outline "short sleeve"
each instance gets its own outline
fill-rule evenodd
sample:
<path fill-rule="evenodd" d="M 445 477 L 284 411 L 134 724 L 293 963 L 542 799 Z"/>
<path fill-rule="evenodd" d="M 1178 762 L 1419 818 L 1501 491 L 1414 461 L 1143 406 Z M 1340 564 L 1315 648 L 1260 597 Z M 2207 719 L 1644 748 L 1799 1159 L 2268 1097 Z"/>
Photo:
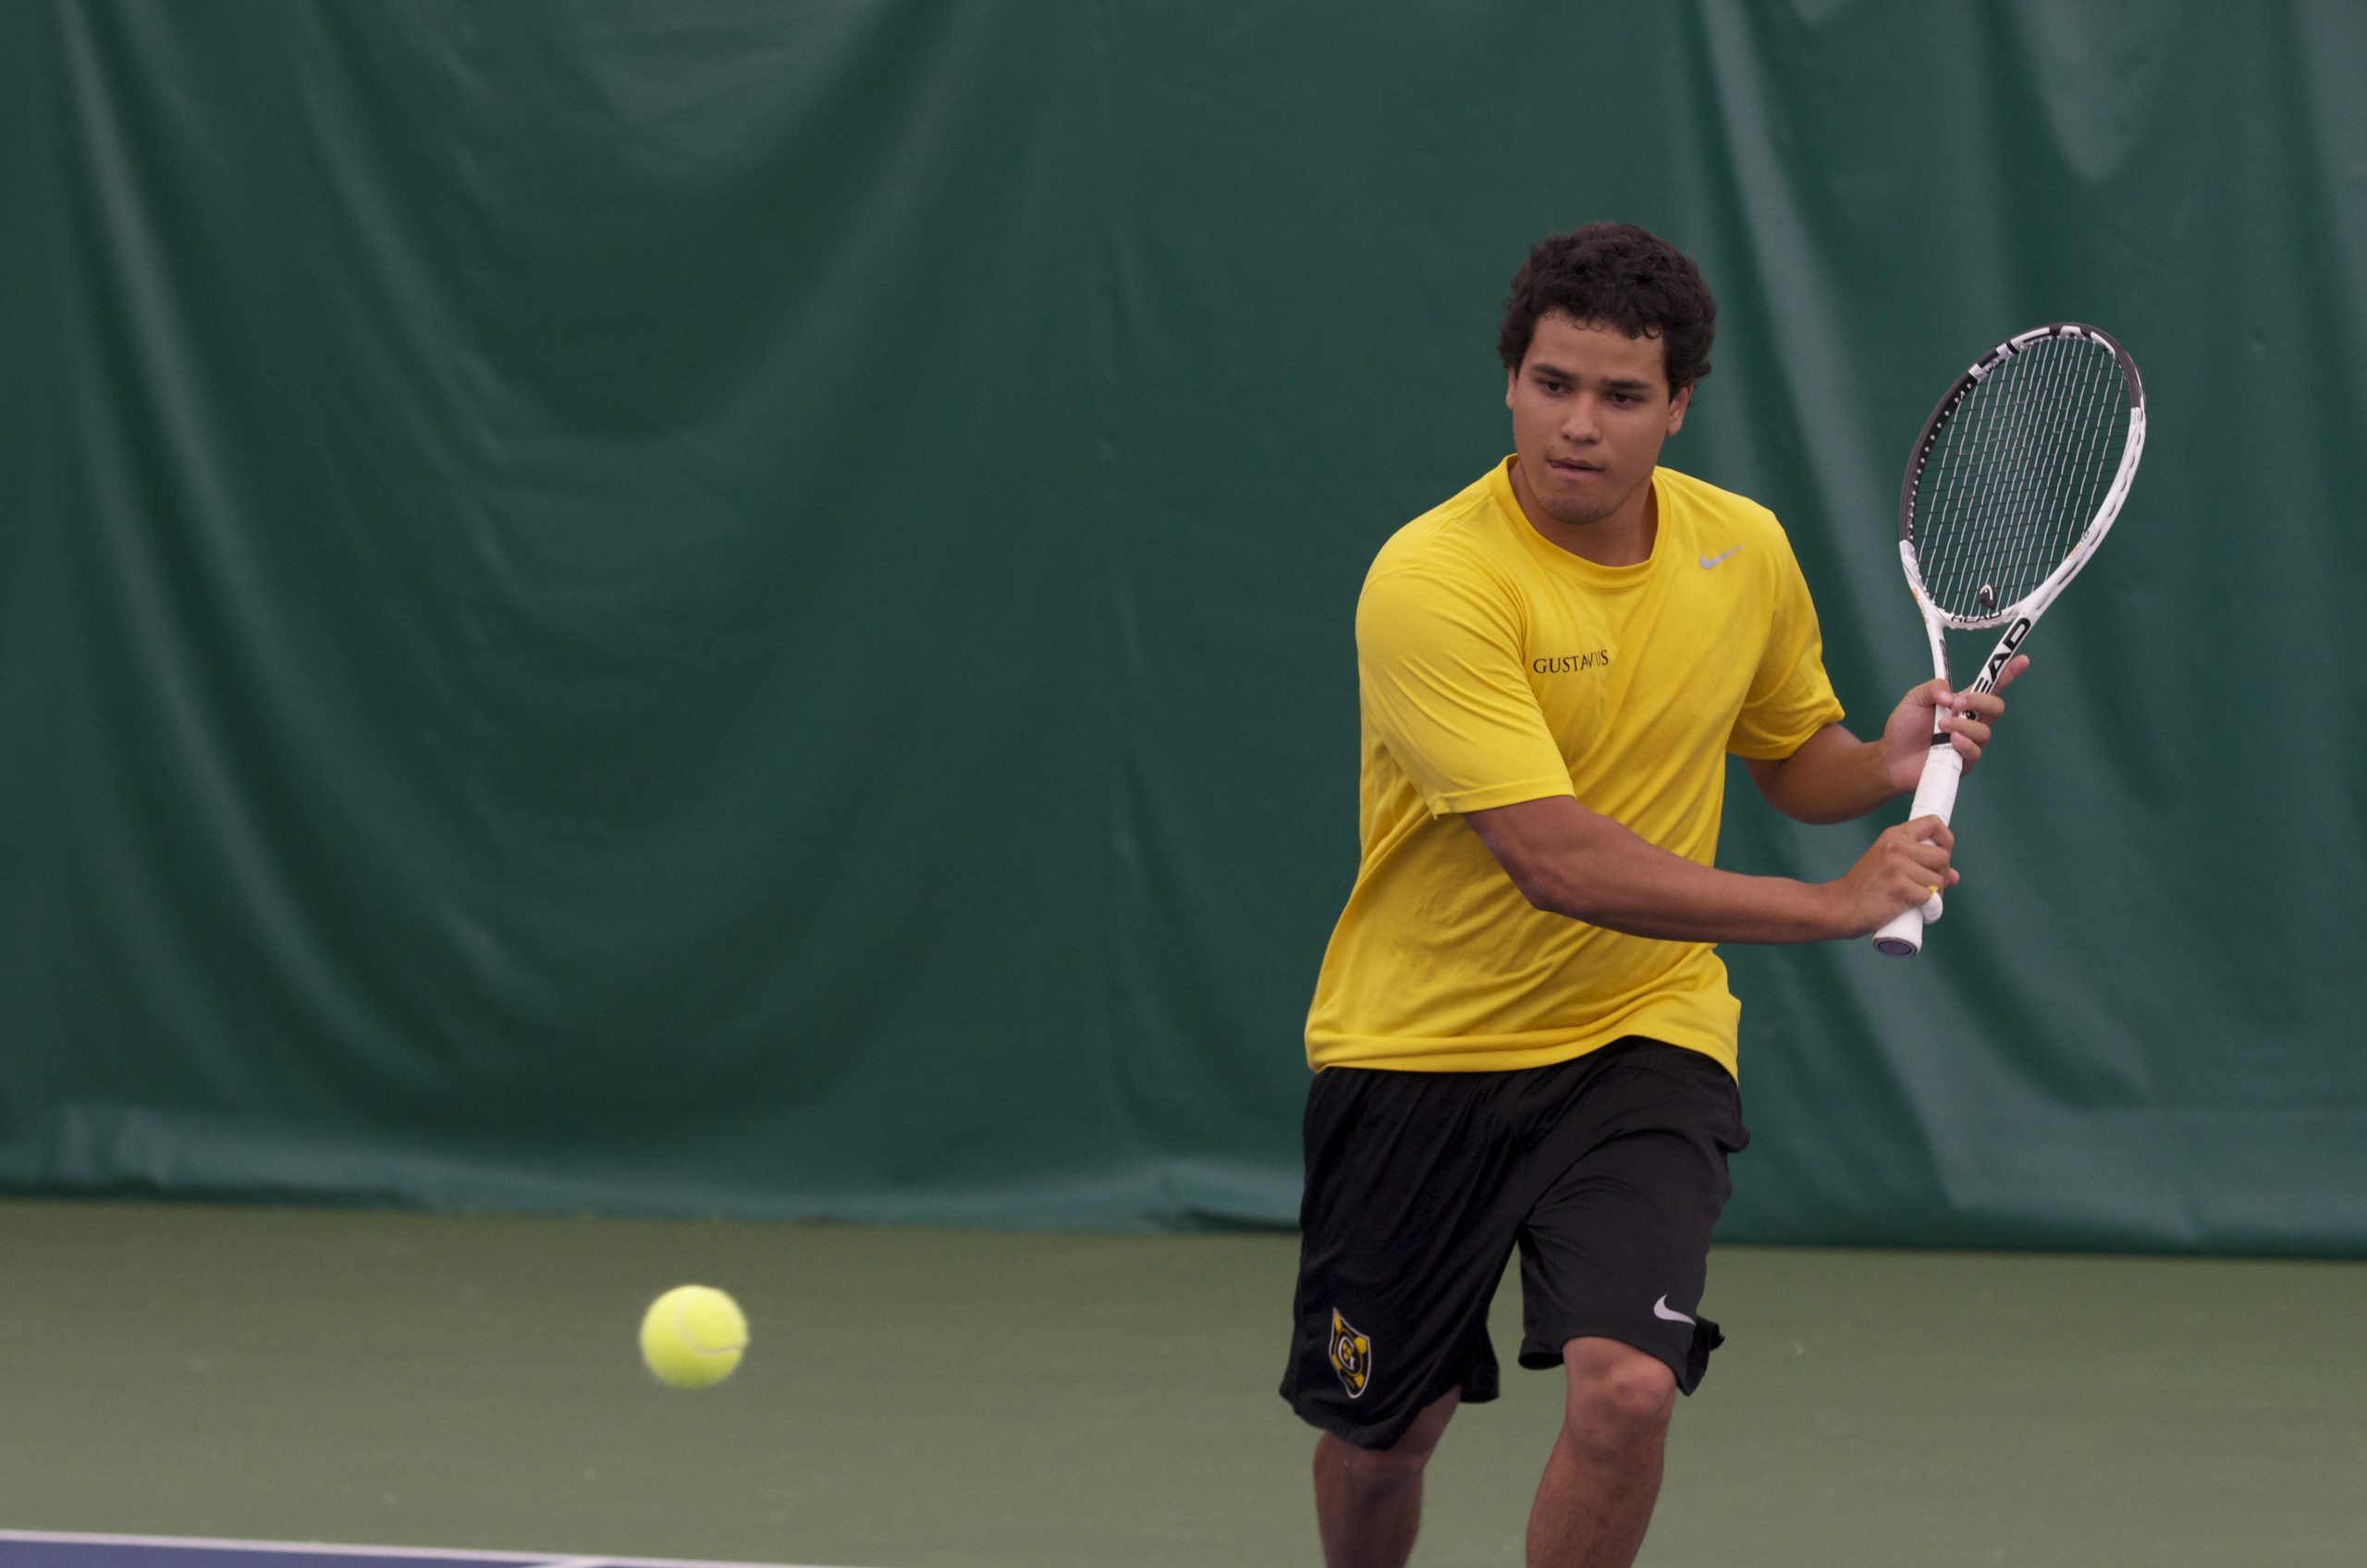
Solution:
<path fill-rule="evenodd" d="M 1779 529 L 1768 637 L 1727 744 L 1729 753 L 1756 760 L 1780 760 L 1789 756 L 1826 725 L 1839 721 L 1844 713 L 1822 664 L 1821 630 L 1807 585 L 1787 541 Z"/>
<path fill-rule="evenodd" d="M 1573 793 L 1569 771 L 1522 668 L 1520 630 L 1511 603 L 1488 585 L 1429 570 L 1401 568 L 1380 571 L 1368 580 L 1357 605 L 1356 628 L 1360 697 L 1367 724 L 1406 773 L 1434 816 Z"/>

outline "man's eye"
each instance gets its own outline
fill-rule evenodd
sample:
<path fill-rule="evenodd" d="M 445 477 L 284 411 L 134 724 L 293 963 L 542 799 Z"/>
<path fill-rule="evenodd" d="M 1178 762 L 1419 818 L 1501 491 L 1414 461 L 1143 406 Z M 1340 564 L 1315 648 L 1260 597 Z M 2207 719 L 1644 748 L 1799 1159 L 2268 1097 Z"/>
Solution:
<path fill-rule="evenodd" d="M 1639 400 L 1637 395 L 1622 392 L 1614 392 L 1608 395 L 1611 401 L 1621 407 L 1632 405 Z"/>

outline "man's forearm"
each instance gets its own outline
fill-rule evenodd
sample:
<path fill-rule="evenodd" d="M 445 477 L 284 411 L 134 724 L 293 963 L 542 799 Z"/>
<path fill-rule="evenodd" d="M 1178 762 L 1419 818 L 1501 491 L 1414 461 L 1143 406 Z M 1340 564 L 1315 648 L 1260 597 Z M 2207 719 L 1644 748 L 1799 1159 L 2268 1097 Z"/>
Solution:
<path fill-rule="evenodd" d="M 1846 934 L 1846 918 L 1829 888 L 1779 877 L 1744 876 L 1707 867 L 1651 844 L 1621 824 L 1564 799 L 1470 815 L 1466 819 L 1534 906 L 1612 930 L 1669 940 L 1760 943 L 1821 941 Z"/>
<path fill-rule="evenodd" d="M 1786 815 L 1802 822 L 1821 825 L 1855 820 L 1896 798 L 1901 792 L 1888 776 L 1888 765 L 1879 743 L 1860 741 L 1838 725 L 1828 726 L 1789 757 L 1773 764 L 1751 764 L 1753 778 L 1771 804 Z"/>

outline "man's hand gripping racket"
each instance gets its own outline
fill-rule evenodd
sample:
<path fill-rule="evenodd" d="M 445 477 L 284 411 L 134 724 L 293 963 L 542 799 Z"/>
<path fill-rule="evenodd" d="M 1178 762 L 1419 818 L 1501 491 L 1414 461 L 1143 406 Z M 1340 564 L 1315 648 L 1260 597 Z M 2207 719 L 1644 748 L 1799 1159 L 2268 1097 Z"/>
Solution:
<path fill-rule="evenodd" d="M 2104 332 L 2079 324 L 2059 323 L 2025 332 L 1994 348 L 1959 377 L 1928 420 L 1907 468 L 1899 508 L 1899 551 L 1907 584 L 1925 622 L 1938 679 L 1947 681 L 1945 630 L 2005 629 L 1968 692 L 1991 692 L 2043 611 L 2091 557 L 2119 512 L 2141 455 L 2146 423 L 2142 380 L 2126 350 Z M 1965 761 L 1937 721 L 1908 818 L 1951 816 Z M 1874 934 L 1874 947 L 1890 957 L 1919 952 L 1927 923 L 1939 919 L 1943 902 L 1936 890 L 1924 905 L 1906 910 Z"/>

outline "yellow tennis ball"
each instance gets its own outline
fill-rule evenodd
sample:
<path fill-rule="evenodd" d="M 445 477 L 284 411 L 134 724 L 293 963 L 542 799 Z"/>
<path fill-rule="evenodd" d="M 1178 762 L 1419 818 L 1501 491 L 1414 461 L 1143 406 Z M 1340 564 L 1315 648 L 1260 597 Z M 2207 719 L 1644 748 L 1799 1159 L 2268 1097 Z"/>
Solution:
<path fill-rule="evenodd" d="M 650 1305 L 641 1324 L 640 1343 L 644 1362 L 661 1381 L 678 1388 L 705 1388 L 721 1381 L 738 1366 L 749 1339 L 747 1322 L 739 1305 L 724 1292 L 706 1286 L 686 1285 L 667 1292 Z"/>

